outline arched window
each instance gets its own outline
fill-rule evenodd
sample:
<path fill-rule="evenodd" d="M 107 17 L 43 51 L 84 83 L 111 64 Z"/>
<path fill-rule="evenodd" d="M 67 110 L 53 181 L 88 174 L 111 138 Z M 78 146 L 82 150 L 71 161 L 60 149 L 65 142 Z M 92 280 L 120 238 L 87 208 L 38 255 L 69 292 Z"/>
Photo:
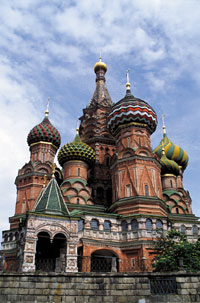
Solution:
<path fill-rule="evenodd" d="M 78 221 L 78 232 L 85 230 L 84 229 L 84 220 L 82 219 Z"/>
<path fill-rule="evenodd" d="M 121 224 L 122 228 L 122 232 L 127 232 L 128 228 L 128 225 L 126 221 L 124 219 L 124 222 L 123 220 Z"/>
<path fill-rule="evenodd" d="M 181 225 L 181 233 L 184 234 L 185 234 L 186 230 L 185 226 L 183 225 Z"/>
<path fill-rule="evenodd" d="M 145 196 L 149 196 L 149 190 L 148 185 L 145 185 Z"/>
<path fill-rule="evenodd" d="M 138 223 L 136 219 L 133 219 L 131 222 L 131 227 L 132 231 L 137 231 L 138 229 Z"/>
<path fill-rule="evenodd" d="M 173 183 L 171 179 L 170 181 L 171 189 L 173 187 Z"/>
<path fill-rule="evenodd" d="M 90 225 L 91 225 L 91 229 L 96 230 L 100 229 L 99 228 L 99 224 L 98 220 L 94 219 L 92 219 Z"/>
<path fill-rule="evenodd" d="M 157 219 L 156 222 L 156 228 L 158 231 L 162 231 L 163 227 L 163 224 L 161 220 L 159 219 Z"/>
<path fill-rule="evenodd" d="M 15 240 L 16 242 L 19 238 L 19 233 L 17 232 L 15 232 Z"/>
<path fill-rule="evenodd" d="M 147 219 L 146 222 L 146 230 L 148 231 L 152 231 L 153 227 L 152 225 L 152 221 L 149 219 Z"/>
<path fill-rule="evenodd" d="M 80 168 L 78 168 L 78 176 L 80 176 Z"/>
<path fill-rule="evenodd" d="M 77 198 L 77 204 L 79 204 L 79 198 Z"/>
<path fill-rule="evenodd" d="M 8 234 L 4 235 L 4 242 L 7 242 L 8 240 L 8 235 L 6 235 Z"/>
<path fill-rule="evenodd" d="M 198 235 L 198 229 L 196 225 L 193 225 L 193 235 Z"/>
<path fill-rule="evenodd" d="M 104 223 L 104 231 L 110 231 L 111 229 L 111 222 L 109 220 L 105 220 Z"/>
<path fill-rule="evenodd" d="M 179 214 L 179 210 L 180 209 L 176 208 L 176 214 Z"/>

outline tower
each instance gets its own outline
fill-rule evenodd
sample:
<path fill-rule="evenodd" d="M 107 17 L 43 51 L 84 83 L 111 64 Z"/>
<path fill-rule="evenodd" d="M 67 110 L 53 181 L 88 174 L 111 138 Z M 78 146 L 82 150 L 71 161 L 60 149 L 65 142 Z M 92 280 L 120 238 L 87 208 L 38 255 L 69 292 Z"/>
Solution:
<path fill-rule="evenodd" d="M 58 131 L 51 123 L 48 117 L 49 115 L 48 106 L 45 112 L 45 116 L 42 122 L 32 128 L 28 135 L 27 140 L 28 144 L 30 148 L 30 161 L 23 166 L 19 171 L 18 175 L 15 182 L 17 189 L 17 200 L 16 205 L 15 216 L 10 219 L 12 228 L 17 227 L 18 221 L 20 216 L 33 209 L 36 200 L 43 186 L 44 182 L 48 182 L 51 177 L 52 167 L 56 153 L 60 145 L 61 140 L 60 135 Z M 60 174 L 59 169 L 56 173 Z"/>
<path fill-rule="evenodd" d="M 160 177 L 160 164 L 156 157 L 152 151 L 150 138 L 151 134 L 155 131 L 157 123 L 157 117 L 155 112 L 150 105 L 146 102 L 133 96 L 130 89 L 129 77 L 127 71 L 126 96 L 114 105 L 111 112 L 108 117 L 108 126 L 116 141 L 116 153 L 111 162 L 111 169 L 113 189 L 113 203 L 109 210 L 125 215 L 144 213 L 149 214 L 153 213 L 159 215 L 166 215 L 166 207 L 162 201 L 162 187 Z"/>
<path fill-rule="evenodd" d="M 88 206 L 94 203 L 91 196 L 91 188 L 89 187 L 87 182 L 88 178 L 88 170 L 93 164 L 95 160 L 95 153 L 93 149 L 87 144 L 82 142 L 79 136 L 79 130 L 77 127 L 76 132 L 76 136 L 73 142 L 65 145 L 60 149 L 58 156 L 58 160 L 64 171 L 63 181 L 61 187 L 63 194 L 65 200 L 70 210 L 72 210 L 80 206 L 84 207 L 84 205 Z"/>
<path fill-rule="evenodd" d="M 111 111 L 113 103 L 106 87 L 106 82 L 105 75 L 107 71 L 107 65 L 103 62 L 100 57 L 98 62 L 94 65 L 94 71 L 96 75 L 96 87 L 91 100 L 87 107 L 83 111 L 83 116 L 79 119 L 81 120 L 80 129 L 80 136 L 82 140 L 93 148 L 95 152 L 96 156 L 96 162 L 94 167 L 90 171 L 88 175 L 88 182 L 92 189 L 92 197 L 96 204 L 100 204 L 106 207 L 111 204 L 112 196 L 112 184 L 110 170 L 110 164 L 111 158 L 115 152 L 115 141 L 112 135 L 107 127 L 107 116 Z"/>

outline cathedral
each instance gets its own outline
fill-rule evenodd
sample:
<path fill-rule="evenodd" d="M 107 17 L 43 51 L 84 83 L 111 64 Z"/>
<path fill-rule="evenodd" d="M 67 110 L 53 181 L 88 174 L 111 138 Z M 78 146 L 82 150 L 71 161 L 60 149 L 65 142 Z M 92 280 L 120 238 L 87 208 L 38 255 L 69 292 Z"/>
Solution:
<path fill-rule="evenodd" d="M 73 142 L 67 143 L 60 148 L 61 139 L 59 132 L 50 122 L 48 108 L 45 113 L 43 121 L 31 129 L 27 138 L 27 142 L 30 149 L 30 160 L 19 171 L 15 182 L 17 190 L 16 206 L 14 216 L 9 218 L 10 229 L 3 231 L 1 253 L 3 271 L 32 272 L 144 272 L 153 270 L 152 265 L 156 252 L 155 246 L 160 236 L 173 228 L 186 235 L 190 241 L 195 241 L 200 233 L 200 226 L 197 218 L 192 212 L 190 193 L 183 187 L 183 176 L 188 164 L 188 155 L 182 148 L 174 144 L 167 135 L 163 116 L 163 137 L 157 147 L 153 150 L 151 146 L 151 134 L 156 131 L 157 121 L 157 116 L 154 110 L 147 102 L 136 97 L 132 94 L 127 71 L 127 79 L 125 97 L 114 104 L 106 87 L 105 75 L 108 67 L 101 59 L 93 66 L 96 77 L 96 88 L 88 105 L 84 108 Z M 60 167 L 56 166 L 55 161 L 56 153 Z"/>

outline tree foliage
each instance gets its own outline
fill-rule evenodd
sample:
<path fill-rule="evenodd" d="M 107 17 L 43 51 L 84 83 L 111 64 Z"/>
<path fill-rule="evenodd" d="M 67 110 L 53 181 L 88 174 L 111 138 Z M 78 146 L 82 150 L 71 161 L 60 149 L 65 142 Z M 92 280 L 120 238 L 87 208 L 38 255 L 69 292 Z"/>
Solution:
<path fill-rule="evenodd" d="M 164 271 L 168 272 L 175 271 L 179 271 L 180 269 L 181 262 L 183 262 L 183 266 L 184 270 L 191 272 L 200 271 L 200 238 L 194 243 L 188 242 L 186 235 L 183 234 L 175 230 L 172 230 L 168 232 L 167 236 L 161 236 L 158 242 L 156 247 L 158 255 L 154 258 L 154 262 L 153 266 L 155 269 L 155 271 Z"/>

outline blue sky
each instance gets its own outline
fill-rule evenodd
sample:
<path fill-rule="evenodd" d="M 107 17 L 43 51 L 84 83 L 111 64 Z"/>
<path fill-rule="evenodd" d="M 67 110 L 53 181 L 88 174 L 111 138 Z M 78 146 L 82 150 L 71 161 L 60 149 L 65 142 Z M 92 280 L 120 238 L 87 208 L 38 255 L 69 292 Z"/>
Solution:
<path fill-rule="evenodd" d="M 1 142 L 0 189 L 1 197 L 0 230 L 9 229 L 8 218 L 14 214 L 16 198 L 15 178 L 20 168 L 29 161 L 29 149 L 26 141 L 28 133 L 32 127 L 40 122 L 43 118 L 48 96 L 50 97 L 50 119 L 60 132 L 62 139 L 62 145 L 74 138 L 77 118 L 81 116 L 82 110 L 89 102 L 95 87 L 95 76 L 93 70 L 93 66 L 98 59 L 101 49 L 103 61 L 108 65 L 108 71 L 106 75 L 107 85 L 112 99 L 115 103 L 125 95 L 126 70 L 130 68 L 130 79 L 132 92 L 135 96 L 145 100 L 157 111 L 159 125 L 156 132 L 152 136 L 152 148 L 158 144 L 162 136 L 161 114 L 165 114 L 165 118 L 168 136 L 172 141 L 186 150 L 190 158 L 189 165 L 184 174 L 184 184 L 186 189 L 190 191 L 193 202 L 193 212 L 200 217 L 199 194 L 199 174 L 200 170 L 199 155 L 200 147 L 199 132 L 200 110 L 199 102 L 200 90 L 200 1 L 196 0 L 97 0 L 66 1 L 62 0 L 12 0 L 2 0 L 0 4 L 0 22 L 1 26 L 0 37 L 0 134 Z"/>

